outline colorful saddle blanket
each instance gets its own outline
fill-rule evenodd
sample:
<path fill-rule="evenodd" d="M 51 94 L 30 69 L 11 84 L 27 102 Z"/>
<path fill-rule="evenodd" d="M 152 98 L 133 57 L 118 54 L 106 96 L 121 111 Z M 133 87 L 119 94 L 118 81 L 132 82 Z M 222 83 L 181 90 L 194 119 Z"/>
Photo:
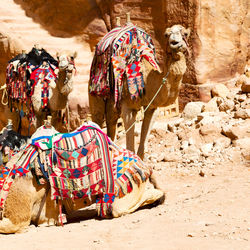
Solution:
<path fill-rule="evenodd" d="M 143 30 L 130 23 L 122 27 L 116 27 L 104 36 L 102 40 L 97 44 L 95 54 L 92 63 L 90 73 L 90 78 L 89 93 L 96 95 L 109 97 L 113 92 L 116 105 L 121 98 L 121 94 L 123 85 L 122 84 L 124 76 L 126 75 L 130 94 L 132 99 L 136 99 L 138 96 L 142 96 L 144 89 L 144 81 L 142 71 L 142 58 L 146 59 L 152 66 L 156 70 L 160 71 L 156 58 L 153 42 L 150 36 Z"/>
<path fill-rule="evenodd" d="M 74 199 L 97 196 L 96 202 L 98 213 L 101 217 L 105 217 L 111 214 L 112 207 L 115 197 L 122 197 L 133 190 L 132 180 L 138 185 L 147 180 L 151 172 L 150 168 L 146 168 L 140 158 L 133 153 L 125 149 L 121 149 L 110 140 L 99 128 L 92 124 L 92 126 L 83 126 L 71 133 L 65 134 L 58 133 L 54 128 L 50 128 L 40 127 L 32 137 L 32 142 L 25 149 L 14 165 L 12 169 L 5 168 L 0 176 L 0 197 L 1 199 L 0 208 L 3 208 L 10 186 L 13 181 L 13 176 L 21 176 L 27 174 L 30 170 L 37 178 L 38 183 L 43 184 L 49 181 L 51 188 L 51 199 L 56 200 Z"/>
<path fill-rule="evenodd" d="M 29 120 L 33 121 L 34 117 L 34 113 L 31 98 L 34 92 L 34 88 L 38 83 L 42 84 L 41 98 L 42 104 L 42 110 L 48 110 L 48 105 L 49 87 L 57 81 L 57 76 L 56 71 L 58 64 L 56 60 L 43 49 L 40 51 L 41 55 L 34 47 L 28 54 L 20 54 L 11 60 L 10 60 L 6 70 L 6 80 L 7 90 L 9 98 L 9 107 L 12 112 L 18 110 L 21 118 L 24 116 L 28 116 Z"/>

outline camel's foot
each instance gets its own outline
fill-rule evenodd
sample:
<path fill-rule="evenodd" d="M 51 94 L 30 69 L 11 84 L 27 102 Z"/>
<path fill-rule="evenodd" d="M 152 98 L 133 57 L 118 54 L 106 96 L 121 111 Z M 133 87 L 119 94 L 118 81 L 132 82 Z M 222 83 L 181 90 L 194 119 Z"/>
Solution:
<path fill-rule="evenodd" d="M 29 226 L 30 222 L 31 221 L 28 221 L 22 222 L 18 224 L 13 224 L 9 219 L 4 217 L 0 222 L 0 233 L 8 234 L 15 233 L 20 233 L 26 231 L 28 226 Z"/>

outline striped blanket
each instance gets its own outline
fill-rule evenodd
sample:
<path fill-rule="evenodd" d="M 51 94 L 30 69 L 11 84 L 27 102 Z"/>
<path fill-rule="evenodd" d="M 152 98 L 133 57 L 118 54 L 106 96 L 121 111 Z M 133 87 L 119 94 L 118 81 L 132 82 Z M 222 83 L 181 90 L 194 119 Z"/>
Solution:
<path fill-rule="evenodd" d="M 13 181 L 13 176 L 17 177 L 25 175 L 31 171 L 40 185 L 49 182 L 51 187 L 51 198 L 55 200 L 76 199 L 94 196 L 97 197 L 96 202 L 98 214 L 102 217 L 106 217 L 112 214 L 112 204 L 116 197 L 122 197 L 133 190 L 133 182 L 138 185 L 147 180 L 152 170 L 145 167 L 140 158 L 133 153 L 116 145 L 96 126 L 93 124 L 86 126 L 82 126 L 72 133 L 64 134 L 59 133 L 53 128 L 40 127 L 32 137 L 32 143 L 28 144 L 16 162 L 11 169 L 4 167 L 0 172 L 0 208 L 3 208 L 10 187 Z"/>
<path fill-rule="evenodd" d="M 101 41 L 97 44 L 95 54 L 92 63 L 90 73 L 90 80 L 89 91 L 91 94 L 109 97 L 114 94 L 115 103 L 118 104 L 121 98 L 121 94 L 123 86 L 123 79 L 126 74 L 128 85 L 129 93 L 134 100 L 143 94 L 144 88 L 144 82 L 142 70 L 142 58 L 146 59 L 152 66 L 156 70 L 160 71 L 156 58 L 155 51 L 152 39 L 143 29 L 139 28 L 132 24 L 129 23 L 122 27 L 116 27 L 104 36 Z"/>

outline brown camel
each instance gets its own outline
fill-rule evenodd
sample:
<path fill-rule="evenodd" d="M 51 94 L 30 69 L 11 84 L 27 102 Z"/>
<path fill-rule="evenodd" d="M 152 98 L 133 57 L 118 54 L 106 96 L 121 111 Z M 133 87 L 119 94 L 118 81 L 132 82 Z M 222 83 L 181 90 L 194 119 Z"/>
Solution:
<path fill-rule="evenodd" d="M 145 110 L 157 91 L 163 83 L 163 78 L 166 77 L 166 81 L 155 99 L 145 112 L 141 130 L 141 135 L 140 142 L 137 154 L 143 159 L 144 155 L 145 142 L 150 131 L 150 127 L 152 126 L 152 118 L 154 113 L 158 107 L 164 107 L 174 103 L 178 96 L 183 76 L 186 70 L 186 61 L 184 53 L 188 49 L 187 42 L 190 32 L 191 31 L 180 25 L 175 25 L 170 28 L 166 28 L 165 35 L 168 40 L 167 57 L 167 63 L 165 64 L 163 72 L 160 72 L 153 70 L 149 63 L 144 58 L 143 69 L 143 73 L 145 84 L 145 93 L 142 98 L 135 101 L 131 100 L 128 89 L 128 85 L 125 79 L 123 84 L 124 84 L 121 103 L 121 109 L 116 109 L 112 98 L 107 99 L 97 96 L 89 95 L 90 112 L 92 116 L 92 120 L 102 127 L 104 117 L 106 118 L 107 128 L 107 132 L 113 141 L 116 133 L 116 126 L 118 118 L 122 116 L 126 130 L 130 129 L 126 134 L 126 145 L 129 150 L 135 151 L 134 140 L 134 126 L 130 127 L 135 121 L 137 112 L 143 107 Z"/>

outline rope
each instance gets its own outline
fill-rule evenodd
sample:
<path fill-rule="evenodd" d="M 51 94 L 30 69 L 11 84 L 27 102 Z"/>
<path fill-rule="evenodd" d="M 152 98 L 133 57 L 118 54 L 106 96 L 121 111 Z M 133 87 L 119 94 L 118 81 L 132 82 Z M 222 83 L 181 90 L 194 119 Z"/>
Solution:
<path fill-rule="evenodd" d="M 1 90 L 3 90 L 2 99 L 1 98 L 1 102 L 5 107 L 8 103 L 8 97 L 7 89 L 6 91 L 7 86 L 5 83 L 0 89 Z M 5 95 L 6 95 L 7 101 L 7 102 L 4 102 Z"/>
<path fill-rule="evenodd" d="M 150 106 L 155 99 L 158 94 L 162 88 L 164 84 L 165 86 L 167 79 L 167 78 L 169 74 L 169 72 L 167 72 L 167 74 L 165 76 L 164 78 L 163 76 L 162 83 L 157 91 L 147 106 L 142 112 L 143 116 L 144 114 Z M 137 121 L 136 119 L 132 124 L 126 131 L 122 132 L 122 133 L 119 139 L 115 141 L 119 142 L 124 134 L 127 134 L 135 124 Z"/>
<path fill-rule="evenodd" d="M 66 108 L 67 116 L 66 121 L 67 119 L 66 123 L 67 121 L 67 132 L 69 133 L 70 132 L 69 121 L 70 117 L 69 119 L 69 106 L 67 101 Z"/>

